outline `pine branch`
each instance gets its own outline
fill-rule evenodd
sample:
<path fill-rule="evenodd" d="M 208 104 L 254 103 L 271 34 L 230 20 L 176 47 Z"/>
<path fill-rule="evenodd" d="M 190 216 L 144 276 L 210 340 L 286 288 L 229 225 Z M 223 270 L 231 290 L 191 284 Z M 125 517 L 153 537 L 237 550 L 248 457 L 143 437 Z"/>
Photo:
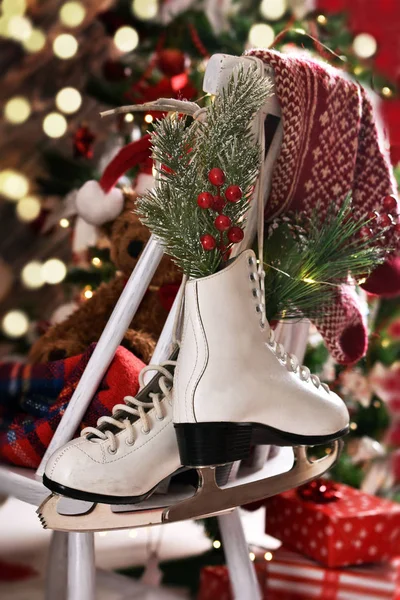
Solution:
<path fill-rule="evenodd" d="M 208 174 L 213 167 L 224 170 L 226 182 L 220 191 L 222 195 L 228 185 L 238 185 L 242 191 L 242 198 L 236 203 L 228 202 L 222 211 L 231 219 L 233 226 L 239 225 L 243 227 L 251 196 L 259 171 L 261 157 L 259 147 L 255 142 L 252 130 L 252 120 L 271 93 L 272 85 L 268 79 L 259 77 L 254 66 L 245 71 L 242 67 L 234 71 L 225 90 L 207 108 L 204 122 L 197 120 L 188 124 L 188 119 L 173 115 L 157 122 L 152 136 L 153 156 L 159 166 L 159 185 L 139 200 L 138 211 L 144 224 L 163 242 L 166 251 L 183 270 L 192 277 L 200 277 L 214 273 L 231 245 L 223 233 L 223 251 L 218 247 L 210 251 L 204 251 L 199 239 L 205 234 L 220 236 L 214 224 L 218 212 L 211 209 L 204 210 L 197 205 L 197 196 L 202 192 L 216 193 L 216 188 L 208 181 Z"/>

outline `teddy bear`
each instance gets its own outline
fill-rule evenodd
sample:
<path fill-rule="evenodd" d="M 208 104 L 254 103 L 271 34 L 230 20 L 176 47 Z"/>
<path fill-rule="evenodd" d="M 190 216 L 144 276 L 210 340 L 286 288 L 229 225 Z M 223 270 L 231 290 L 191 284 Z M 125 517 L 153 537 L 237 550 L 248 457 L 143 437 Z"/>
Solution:
<path fill-rule="evenodd" d="M 76 199 L 78 213 L 85 221 L 101 228 L 110 241 L 110 257 L 117 269 L 117 274 L 110 282 L 101 284 L 92 297 L 83 303 L 69 316 L 63 321 L 52 326 L 35 342 L 30 351 L 29 358 L 31 363 L 41 363 L 70 357 L 83 353 L 93 342 L 97 342 L 101 335 L 124 287 L 140 256 L 150 236 L 150 232 L 141 222 L 135 211 L 138 189 L 142 192 L 153 183 L 151 175 L 144 174 L 140 176 L 146 185 L 139 185 L 139 176 L 136 181 L 135 190 L 114 188 L 115 181 L 120 174 L 120 169 L 124 169 L 140 160 L 149 152 L 149 144 L 142 141 L 136 142 L 124 147 L 107 168 L 99 182 L 89 181 L 80 190 Z M 121 343 L 145 363 L 149 362 L 173 300 L 179 288 L 181 273 L 169 257 L 164 256 L 142 301 Z M 139 150 L 143 145 L 146 150 Z"/>

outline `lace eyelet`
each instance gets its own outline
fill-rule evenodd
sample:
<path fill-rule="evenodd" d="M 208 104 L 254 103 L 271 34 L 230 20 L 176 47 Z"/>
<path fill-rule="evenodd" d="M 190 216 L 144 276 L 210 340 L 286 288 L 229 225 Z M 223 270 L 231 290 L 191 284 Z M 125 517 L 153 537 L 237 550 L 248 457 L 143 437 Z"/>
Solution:
<path fill-rule="evenodd" d="M 249 266 L 254 266 L 256 263 L 255 259 L 253 258 L 255 257 L 250 257 L 249 256 L 248 261 Z"/>
<path fill-rule="evenodd" d="M 257 313 L 261 313 L 262 311 L 262 306 L 261 304 L 257 304 L 255 308 L 255 309 Z"/>
<path fill-rule="evenodd" d="M 148 435 L 150 431 L 150 428 L 146 430 L 142 427 L 141 426 L 141 431 L 144 435 Z"/>
<path fill-rule="evenodd" d="M 125 442 L 126 445 L 130 447 L 134 445 L 135 441 L 135 440 L 130 441 L 129 439 L 126 439 Z"/>
<path fill-rule="evenodd" d="M 308 369 L 303 366 L 300 369 L 300 378 L 307 383 L 308 383 L 310 379 L 310 375 Z"/>
<path fill-rule="evenodd" d="M 114 455 L 116 454 L 117 450 L 117 448 L 114 449 L 114 450 L 110 447 L 112 446 L 108 446 L 107 450 L 109 454 Z"/>
<path fill-rule="evenodd" d="M 253 288 L 252 290 L 252 294 L 254 298 L 258 298 L 260 294 L 260 292 L 257 288 Z"/>
<path fill-rule="evenodd" d="M 159 418 L 156 414 L 156 419 L 159 421 L 163 421 L 165 417 L 164 415 L 160 417 Z"/>
<path fill-rule="evenodd" d="M 320 382 L 318 378 L 314 375 L 312 374 L 310 377 L 311 380 L 314 385 L 317 389 L 320 387 Z"/>
<path fill-rule="evenodd" d="M 322 382 L 321 381 L 321 385 L 326 392 L 329 393 L 330 393 L 330 389 L 328 385 L 326 383 Z"/>

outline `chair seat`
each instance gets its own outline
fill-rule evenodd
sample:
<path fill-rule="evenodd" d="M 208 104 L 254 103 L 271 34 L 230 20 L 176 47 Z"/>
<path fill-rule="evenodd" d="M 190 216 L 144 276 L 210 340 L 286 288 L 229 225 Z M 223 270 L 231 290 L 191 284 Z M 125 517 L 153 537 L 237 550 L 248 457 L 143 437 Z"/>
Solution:
<path fill-rule="evenodd" d="M 9 495 L 27 503 L 39 506 L 45 498 L 50 494 L 49 490 L 43 484 L 40 478 L 37 477 L 35 470 L 26 468 L 17 467 L 6 465 L 0 465 L 0 495 Z"/>

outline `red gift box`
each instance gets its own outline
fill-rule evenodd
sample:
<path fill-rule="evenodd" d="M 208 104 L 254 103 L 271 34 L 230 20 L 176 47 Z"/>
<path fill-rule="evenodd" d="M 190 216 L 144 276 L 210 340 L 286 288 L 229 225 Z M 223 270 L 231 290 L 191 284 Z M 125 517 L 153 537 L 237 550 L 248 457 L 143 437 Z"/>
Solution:
<path fill-rule="evenodd" d="M 378 498 L 342 484 L 336 484 L 337 489 L 341 494 L 341 498 L 327 503 L 303 499 L 296 490 L 291 490 L 267 500 L 266 532 L 282 541 L 285 546 L 310 557 L 330 567 L 334 567 L 384 561 L 400 553 L 400 505 L 384 499 Z"/>
<path fill-rule="evenodd" d="M 383 565 L 371 565 L 354 568 L 335 569 L 325 568 L 297 553 L 282 548 L 275 552 L 271 561 L 256 562 L 256 572 L 264 600 L 400 600 L 400 558 L 393 559 L 390 563 Z M 229 579 L 229 573 L 227 567 L 205 567 L 201 573 L 199 594 L 197 600 L 233 600 Z"/>

